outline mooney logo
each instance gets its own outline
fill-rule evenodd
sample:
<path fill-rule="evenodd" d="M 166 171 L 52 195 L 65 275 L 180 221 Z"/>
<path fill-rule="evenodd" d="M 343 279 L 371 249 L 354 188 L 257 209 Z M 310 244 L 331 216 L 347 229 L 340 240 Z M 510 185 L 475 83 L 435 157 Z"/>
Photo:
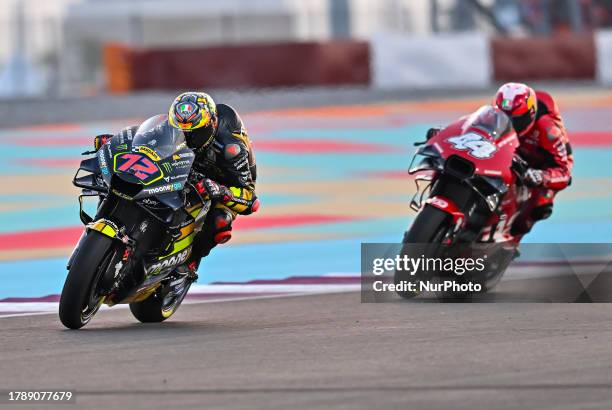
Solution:
<path fill-rule="evenodd" d="M 160 273 L 164 270 L 168 268 L 173 267 L 186 261 L 189 255 L 191 248 L 189 248 L 173 256 L 166 259 L 161 262 L 151 265 L 147 270 L 147 274 L 152 276 L 156 275 Z"/>
<path fill-rule="evenodd" d="M 147 194 L 157 194 L 162 193 L 169 192 L 174 190 L 173 185 L 165 185 L 145 190 Z"/>

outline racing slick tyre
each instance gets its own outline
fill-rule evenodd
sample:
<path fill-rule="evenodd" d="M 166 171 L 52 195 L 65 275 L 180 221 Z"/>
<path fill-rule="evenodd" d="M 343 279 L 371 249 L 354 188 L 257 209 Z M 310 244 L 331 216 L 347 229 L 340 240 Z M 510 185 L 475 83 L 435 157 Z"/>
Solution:
<path fill-rule="evenodd" d="M 429 205 L 425 206 L 418 215 L 404 237 L 401 253 L 402 256 L 410 253 L 409 248 L 410 244 L 428 244 L 425 250 L 426 255 L 435 255 L 446 236 L 452 228 L 449 214 L 439 209 Z M 408 272 L 396 270 L 394 277 L 394 282 L 396 285 L 404 281 L 410 282 L 415 281 L 415 277 L 410 275 Z M 409 291 L 397 291 L 396 293 L 404 299 L 410 299 L 418 296 L 421 292 L 417 291 L 413 292 Z"/>
<path fill-rule="evenodd" d="M 145 300 L 138 302 L 133 302 L 129 304 L 130 310 L 136 319 L 143 323 L 156 323 L 163 322 L 174 314 L 181 304 L 189 289 L 192 283 L 190 279 L 186 279 L 186 283 L 178 293 L 174 291 L 169 284 L 163 285 L 155 292 Z"/>
<path fill-rule="evenodd" d="M 69 329 L 78 329 L 87 324 L 96 313 L 104 301 L 105 296 L 98 293 L 99 285 L 103 276 L 107 270 L 115 250 L 113 239 L 94 231 L 89 231 L 86 235 L 72 262 L 61 294 L 59 306 L 59 316 L 62 323 Z"/>

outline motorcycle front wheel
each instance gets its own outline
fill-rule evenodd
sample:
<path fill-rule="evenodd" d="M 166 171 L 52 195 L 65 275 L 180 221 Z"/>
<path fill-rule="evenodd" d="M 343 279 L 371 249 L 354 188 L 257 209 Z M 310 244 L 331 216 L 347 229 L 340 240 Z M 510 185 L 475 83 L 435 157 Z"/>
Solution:
<path fill-rule="evenodd" d="M 69 329 L 79 329 L 88 323 L 97 312 L 104 301 L 104 296 L 99 291 L 99 284 L 107 269 L 115 250 L 113 239 L 95 231 L 89 231 L 84 239 L 73 260 L 68 273 L 61 295 L 59 306 L 59 316 L 62 323 Z"/>
<path fill-rule="evenodd" d="M 404 238 L 401 255 L 410 254 L 410 244 L 419 244 L 423 246 L 428 243 L 424 253 L 428 256 L 436 255 L 443 241 L 452 229 L 452 222 L 448 213 L 427 204 L 419 213 Z M 394 277 L 394 283 L 398 284 L 403 281 L 414 281 L 417 279 L 402 271 L 396 271 Z M 422 292 L 413 292 L 407 291 L 397 291 L 397 294 L 404 299 L 411 299 L 419 295 Z"/>

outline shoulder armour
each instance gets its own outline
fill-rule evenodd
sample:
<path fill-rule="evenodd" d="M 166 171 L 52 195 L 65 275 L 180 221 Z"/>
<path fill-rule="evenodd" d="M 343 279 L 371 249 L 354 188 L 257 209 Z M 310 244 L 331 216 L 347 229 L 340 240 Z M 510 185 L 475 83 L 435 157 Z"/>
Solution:
<path fill-rule="evenodd" d="M 217 104 L 217 111 L 219 119 L 219 127 L 223 127 L 232 133 L 240 132 L 243 127 L 243 123 L 240 117 L 234 108 L 228 105 L 224 104 Z"/>

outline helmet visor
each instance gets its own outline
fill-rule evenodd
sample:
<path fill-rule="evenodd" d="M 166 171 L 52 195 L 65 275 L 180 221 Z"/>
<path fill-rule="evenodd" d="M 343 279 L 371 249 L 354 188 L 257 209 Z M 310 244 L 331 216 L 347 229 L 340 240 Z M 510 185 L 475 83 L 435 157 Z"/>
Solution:
<path fill-rule="evenodd" d="M 193 149 L 199 149 L 208 145 L 209 145 L 213 138 L 214 133 L 214 129 L 211 123 L 206 126 L 189 131 L 184 131 L 186 141 L 188 146 Z"/>
<path fill-rule="evenodd" d="M 512 116 L 512 124 L 516 132 L 521 135 L 528 130 L 534 121 L 533 115 L 530 111 L 525 113 L 517 116 Z"/>

